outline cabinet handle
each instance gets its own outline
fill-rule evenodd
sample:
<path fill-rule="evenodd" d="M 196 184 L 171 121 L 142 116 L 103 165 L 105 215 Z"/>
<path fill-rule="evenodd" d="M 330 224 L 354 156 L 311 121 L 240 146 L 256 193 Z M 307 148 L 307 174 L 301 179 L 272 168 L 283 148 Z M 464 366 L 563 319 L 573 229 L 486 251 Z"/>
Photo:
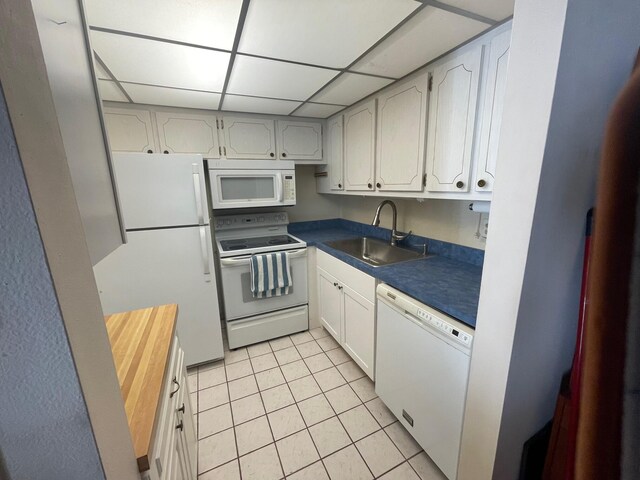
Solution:
<path fill-rule="evenodd" d="M 342 184 L 339 183 L 338 186 L 338 188 L 342 188 Z"/>
<path fill-rule="evenodd" d="M 377 182 L 379 183 L 376 183 L 376 187 L 379 188 L 381 188 L 381 183 Z"/>
<path fill-rule="evenodd" d="M 339 285 L 337 284 L 339 283 L 335 282 L 333 283 L 334 287 L 337 287 Z"/>
<path fill-rule="evenodd" d="M 343 286 L 339 285 L 338 284 L 338 289 L 341 290 L 343 289 Z"/>
<path fill-rule="evenodd" d="M 287 156 L 287 154 L 283 152 L 282 155 L 283 158 L 286 158 Z"/>
<path fill-rule="evenodd" d="M 272 158 L 276 155 L 272 152 L 269 154 L 271 158 Z"/>
<path fill-rule="evenodd" d="M 183 413 L 184 415 L 185 411 L 185 406 L 184 401 L 181 407 L 177 409 L 177 411 Z"/>
<path fill-rule="evenodd" d="M 461 189 L 462 188 L 464 187 L 464 182 L 460 181 L 459 180 L 456 184 L 456 187 Z"/>
<path fill-rule="evenodd" d="M 176 429 L 180 429 L 178 430 L 183 431 L 184 425 L 182 419 L 178 425 L 176 425 Z"/>
<path fill-rule="evenodd" d="M 148 154 L 152 154 L 153 152 L 153 150 L 149 149 L 147 151 Z"/>
<path fill-rule="evenodd" d="M 177 380 L 177 378 L 175 375 L 172 381 L 172 382 L 177 385 L 177 386 L 176 390 L 171 392 L 170 394 L 170 398 L 171 398 L 178 392 L 180 388 L 180 384 Z"/>
<path fill-rule="evenodd" d="M 371 183 L 367 183 L 369 184 L 367 185 L 369 189 L 372 189 L 372 184 Z"/>
<path fill-rule="evenodd" d="M 478 187 L 485 187 L 486 185 L 486 181 L 483 179 L 479 179 L 477 183 Z"/>
<path fill-rule="evenodd" d="M 169 154 L 169 151 L 168 150 L 164 150 L 163 153 L 165 154 Z"/>

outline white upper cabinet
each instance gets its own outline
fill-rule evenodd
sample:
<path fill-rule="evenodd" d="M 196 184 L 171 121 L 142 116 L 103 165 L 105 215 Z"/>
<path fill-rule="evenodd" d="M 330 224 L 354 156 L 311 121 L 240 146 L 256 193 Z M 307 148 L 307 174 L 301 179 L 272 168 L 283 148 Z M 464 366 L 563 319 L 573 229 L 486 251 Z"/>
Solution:
<path fill-rule="evenodd" d="M 322 147 L 322 122 L 310 122 L 277 120 L 277 140 L 278 158 L 284 160 L 322 160 L 323 156 Z"/>
<path fill-rule="evenodd" d="M 346 190 L 357 191 L 373 191 L 374 178 L 375 142 L 376 118 L 376 101 L 373 99 L 352 109 L 344 114 L 344 150 L 345 172 L 344 184 Z"/>
<path fill-rule="evenodd" d="M 104 107 L 104 118 L 109 138 L 110 147 L 113 152 L 128 152 L 159 153 L 155 141 L 150 111 L 145 110 Z"/>
<path fill-rule="evenodd" d="M 223 150 L 227 158 L 232 159 L 276 159 L 275 136 L 275 120 L 260 118 L 237 117 L 224 115 L 222 120 L 223 122 L 222 129 L 224 140 Z"/>
<path fill-rule="evenodd" d="M 330 181 L 330 189 L 339 191 L 344 189 L 343 180 L 343 116 L 339 115 L 332 118 L 327 121 L 327 153 L 328 173 Z"/>
<path fill-rule="evenodd" d="M 483 45 L 479 45 L 462 53 L 454 53 L 449 60 L 434 69 L 429 110 L 427 145 L 427 190 L 435 192 L 469 192 L 469 181 L 475 126 L 479 81 L 481 70 Z"/>
<path fill-rule="evenodd" d="M 426 121 L 428 90 L 428 74 L 424 73 L 408 82 L 387 91 L 378 97 L 377 116 L 376 189 L 383 191 L 387 190 L 396 191 L 422 191 L 425 162 L 425 145 Z"/>
<path fill-rule="evenodd" d="M 220 151 L 218 138 L 217 119 L 215 115 L 192 114 L 157 112 L 155 113 L 159 136 L 160 148 L 163 153 L 184 153 L 201 154 L 207 158 L 220 158 Z"/>
<path fill-rule="evenodd" d="M 484 109 L 481 122 L 480 141 L 478 164 L 475 181 L 475 190 L 488 192 L 492 191 L 495 178 L 495 170 L 499 137 L 501 126 L 510 46 L 511 30 L 509 29 L 492 39 L 489 49 L 489 60 L 487 72 L 486 89 L 484 93 Z"/>

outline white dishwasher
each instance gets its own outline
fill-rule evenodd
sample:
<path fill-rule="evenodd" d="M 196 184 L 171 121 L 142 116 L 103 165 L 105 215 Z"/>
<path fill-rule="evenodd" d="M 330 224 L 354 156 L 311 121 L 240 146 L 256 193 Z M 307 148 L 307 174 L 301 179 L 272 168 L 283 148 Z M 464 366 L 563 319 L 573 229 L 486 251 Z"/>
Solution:
<path fill-rule="evenodd" d="M 473 329 L 420 302 L 385 284 L 377 286 L 378 301 L 377 320 L 376 376 L 375 389 L 378 395 L 447 477 L 451 480 L 456 478 L 473 334 Z"/>

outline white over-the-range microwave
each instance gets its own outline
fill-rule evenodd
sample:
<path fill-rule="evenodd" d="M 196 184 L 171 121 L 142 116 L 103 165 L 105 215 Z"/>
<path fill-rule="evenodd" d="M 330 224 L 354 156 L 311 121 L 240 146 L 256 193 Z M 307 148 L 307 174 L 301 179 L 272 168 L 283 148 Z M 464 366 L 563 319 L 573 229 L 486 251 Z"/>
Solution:
<path fill-rule="evenodd" d="M 208 160 L 212 206 L 213 210 L 262 207 L 292 206 L 296 204 L 295 169 L 293 161 L 270 160 Z"/>

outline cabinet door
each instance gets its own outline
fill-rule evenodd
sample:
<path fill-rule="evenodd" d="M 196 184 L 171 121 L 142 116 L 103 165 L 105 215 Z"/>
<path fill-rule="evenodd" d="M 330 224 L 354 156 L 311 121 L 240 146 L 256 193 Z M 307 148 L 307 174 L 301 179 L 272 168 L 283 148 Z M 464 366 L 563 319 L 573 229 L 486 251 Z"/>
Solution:
<path fill-rule="evenodd" d="M 375 99 L 370 101 L 351 110 L 344 115 L 344 135 L 345 189 L 351 191 L 372 191 L 374 179 L 375 139 L 375 126 L 376 122 Z"/>
<path fill-rule="evenodd" d="M 337 341 L 341 343 L 341 335 L 342 297 L 343 297 L 338 280 L 334 277 L 318 267 L 317 272 L 318 295 L 319 313 L 321 322 Z"/>
<path fill-rule="evenodd" d="M 177 153 L 200 154 L 207 158 L 220 158 L 220 152 L 218 136 L 217 119 L 214 115 L 190 114 L 155 112 L 158 129 L 160 148 L 163 153 Z"/>
<path fill-rule="evenodd" d="M 109 139 L 110 147 L 113 152 L 129 152 L 158 153 L 154 139 L 153 129 L 150 112 L 145 110 L 104 107 L 104 117 Z"/>
<path fill-rule="evenodd" d="M 428 86 L 428 77 L 426 73 L 412 80 L 388 91 L 378 97 L 377 120 L 376 189 L 386 191 L 422 191 L 425 162 L 425 147 Z"/>
<path fill-rule="evenodd" d="M 372 380 L 374 378 L 375 338 L 375 309 L 374 304 L 370 302 L 347 286 L 343 286 L 343 314 L 344 322 L 343 343 L 344 347 L 354 360 Z"/>
<path fill-rule="evenodd" d="M 224 148 L 226 157 L 230 159 L 275 159 L 276 155 L 275 140 L 275 128 L 274 121 L 269 119 L 261 119 L 241 117 L 225 116 L 223 118 L 222 130 L 224 139 Z"/>
<path fill-rule="evenodd" d="M 343 190 L 343 116 L 339 115 L 328 120 L 327 125 L 327 157 L 331 190 Z"/>
<path fill-rule="evenodd" d="M 278 158 L 285 160 L 322 160 L 323 156 L 322 147 L 322 122 L 307 122 L 289 121 L 277 120 L 277 138 Z"/>
<path fill-rule="evenodd" d="M 492 191 L 495 178 L 495 169 L 502 118 L 509 54 L 511 34 L 511 30 L 507 30 L 493 38 L 490 45 L 486 87 L 484 95 L 484 109 L 480 126 L 480 148 L 475 183 L 475 190 L 480 191 Z"/>
<path fill-rule="evenodd" d="M 450 60 L 436 68 L 433 73 L 432 90 L 430 99 L 427 150 L 427 190 L 439 192 L 465 192 L 469 190 L 469 181 L 475 125 L 477 100 L 482 57 L 482 45 L 460 54 L 454 54 Z"/>

